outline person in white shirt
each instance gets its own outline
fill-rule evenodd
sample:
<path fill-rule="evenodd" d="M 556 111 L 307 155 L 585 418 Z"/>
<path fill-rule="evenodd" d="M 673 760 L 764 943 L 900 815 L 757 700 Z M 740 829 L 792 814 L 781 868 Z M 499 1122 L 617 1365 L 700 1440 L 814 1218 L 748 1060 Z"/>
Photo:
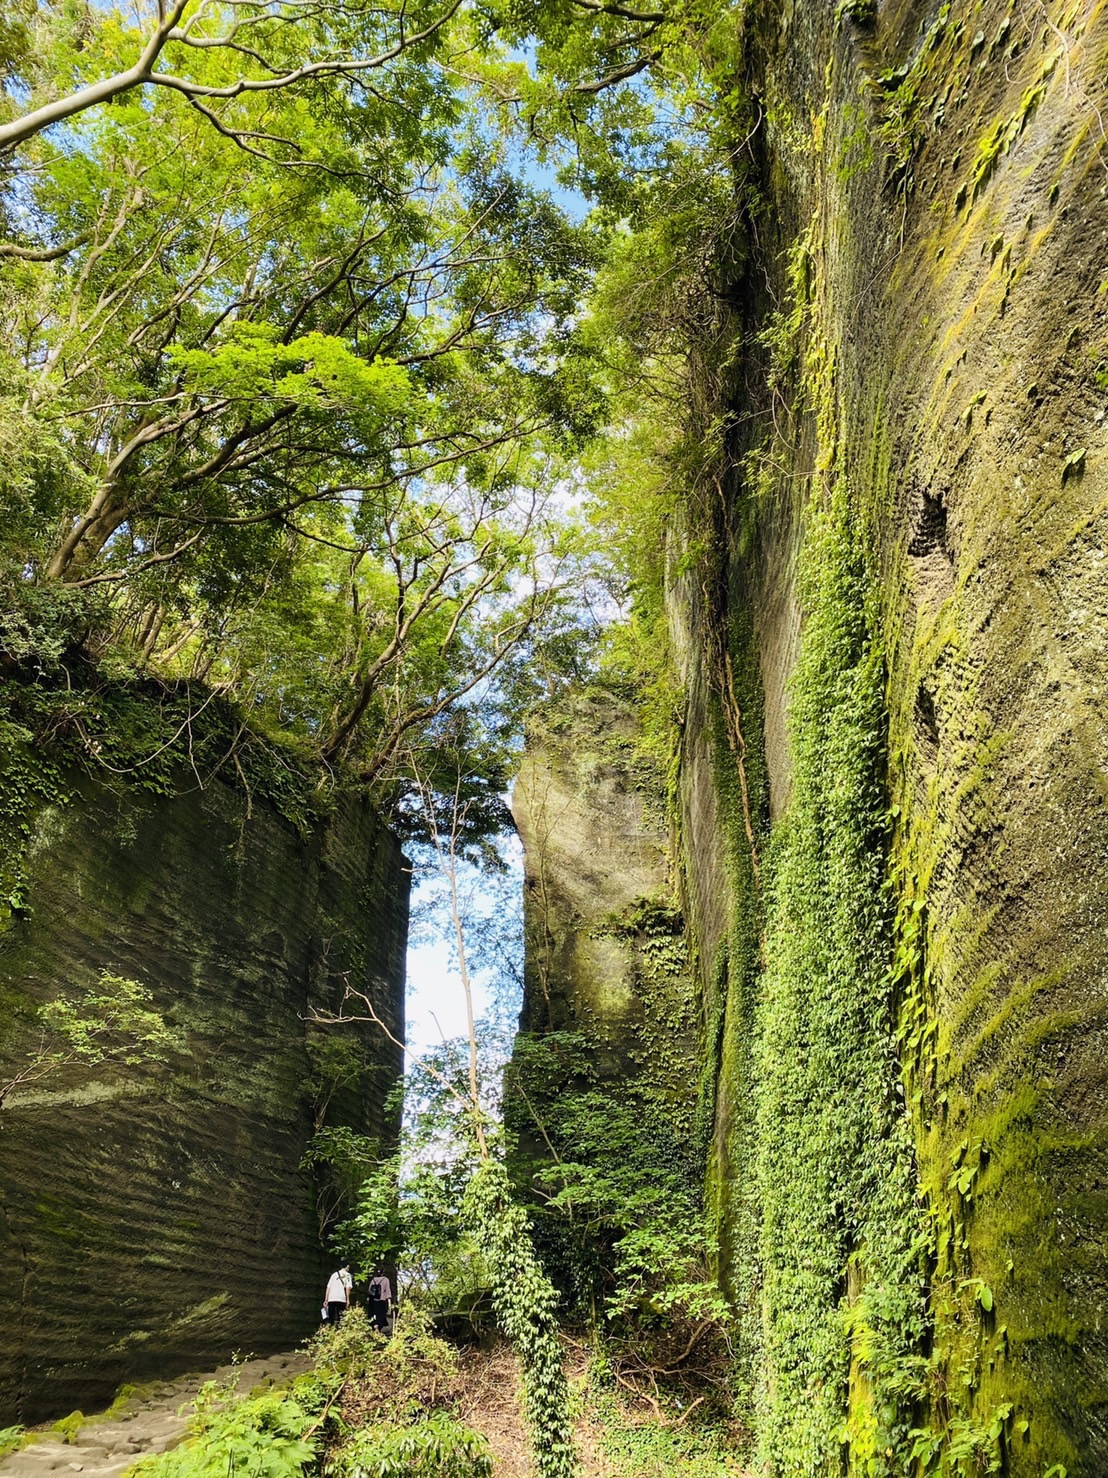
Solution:
<path fill-rule="evenodd" d="M 348 1264 L 344 1264 L 340 1269 L 331 1274 L 327 1284 L 324 1300 L 327 1312 L 327 1319 L 333 1325 L 339 1325 L 349 1306 L 352 1284 L 352 1278 Z"/>

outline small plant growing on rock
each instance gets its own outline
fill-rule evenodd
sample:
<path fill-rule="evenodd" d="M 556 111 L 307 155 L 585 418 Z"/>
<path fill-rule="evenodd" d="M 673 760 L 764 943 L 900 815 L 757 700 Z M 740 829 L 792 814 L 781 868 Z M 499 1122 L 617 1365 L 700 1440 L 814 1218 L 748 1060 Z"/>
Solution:
<path fill-rule="evenodd" d="M 0 1109 L 8 1099 L 62 1071 L 95 1067 L 108 1062 L 127 1067 L 164 1060 L 170 1051 L 181 1049 L 183 1042 L 154 1006 L 151 991 L 139 982 L 101 970 L 97 984 L 80 995 L 63 993 L 37 1010 L 38 1036 L 34 1046 L 26 1053 L 25 1063 L 0 1082 Z"/>
<path fill-rule="evenodd" d="M 23 1425 L 13 1425 L 0 1430 L 0 1460 L 26 1445 L 30 1437 Z"/>

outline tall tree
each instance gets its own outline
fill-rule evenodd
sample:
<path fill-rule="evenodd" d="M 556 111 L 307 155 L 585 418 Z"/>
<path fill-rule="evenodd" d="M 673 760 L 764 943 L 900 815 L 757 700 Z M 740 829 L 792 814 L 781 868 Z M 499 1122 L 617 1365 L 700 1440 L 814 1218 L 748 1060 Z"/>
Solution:
<path fill-rule="evenodd" d="M 368 4 L 363 0 L 321 0 L 309 5 L 290 0 L 275 6 L 254 0 L 144 0 L 125 11 L 19 0 L 0 34 L 9 68 L 21 85 L 6 91 L 8 117 L 0 123 L 0 154 L 12 152 L 46 129 L 131 93 L 154 87 L 178 94 L 217 130 L 253 152 L 263 143 L 294 159 L 300 148 L 292 138 L 250 130 L 236 114 L 235 101 L 251 94 L 266 96 L 337 79 L 382 97 L 396 77 L 398 59 L 424 65 L 444 40 L 444 33 L 460 8 L 462 0 L 443 0 L 437 4 Z"/>
<path fill-rule="evenodd" d="M 64 150 L 38 143 L 32 167 L 16 173 L 4 199 L 16 239 L 0 246 L 0 424 L 5 430 L 3 581 L 13 609 L 39 604 L 52 586 L 85 615 L 81 642 L 94 653 L 110 648 L 156 674 L 215 681 L 308 742 L 327 763 L 346 758 L 370 781 L 382 774 L 400 742 L 493 672 L 543 615 L 566 550 L 552 515 L 560 445 L 594 425 L 600 402 L 570 320 L 597 253 L 594 235 L 490 158 L 479 128 L 460 122 L 459 81 L 418 61 L 417 49 L 394 57 L 377 86 L 325 80 L 224 100 L 219 130 L 178 91 L 131 92 L 70 119 Z M 193 76 L 216 85 L 229 63 L 222 46 L 193 47 Z M 109 12 L 88 45 L 110 49 Z"/>

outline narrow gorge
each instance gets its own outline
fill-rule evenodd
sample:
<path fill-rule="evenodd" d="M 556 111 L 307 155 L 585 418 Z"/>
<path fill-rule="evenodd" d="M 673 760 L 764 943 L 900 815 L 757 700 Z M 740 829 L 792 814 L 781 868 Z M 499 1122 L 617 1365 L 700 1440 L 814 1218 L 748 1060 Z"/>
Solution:
<path fill-rule="evenodd" d="M 269 1478 L 574 1478 L 1102 1478 L 1108 1470 L 1108 14 L 1106 0 L 674 0 L 657 8 L 618 0 L 140 1 L 130 9 L 18 0 L 0 28 L 0 1462 L 72 1408 L 107 1407 L 121 1385 L 221 1367 L 232 1355 L 275 1357 L 288 1383 L 260 1396 L 200 1384 L 180 1450 L 142 1460 L 141 1478 L 210 1478 L 225 1461 Z M 323 1280 L 346 1264 L 361 1303 L 384 1273 L 397 1293 L 319 1329 Z M 406 991 L 436 1036 L 404 1048 Z M 518 1425 L 530 1455 L 502 1456 Z"/>

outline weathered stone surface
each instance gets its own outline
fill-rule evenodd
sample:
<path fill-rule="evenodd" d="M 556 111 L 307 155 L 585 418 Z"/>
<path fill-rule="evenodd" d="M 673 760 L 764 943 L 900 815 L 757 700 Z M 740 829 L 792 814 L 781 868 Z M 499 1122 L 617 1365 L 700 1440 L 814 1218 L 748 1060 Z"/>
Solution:
<path fill-rule="evenodd" d="M 636 901 L 666 896 L 669 880 L 667 839 L 655 794 L 657 780 L 650 766 L 634 760 L 637 723 L 633 706 L 613 693 L 597 688 L 568 697 L 558 711 L 535 723 L 512 795 L 512 813 L 524 845 L 526 972 L 521 1031 L 571 1030 L 588 1023 L 612 1041 L 611 1070 L 619 1071 L 619 1045 L 632 1042 L 640 1012 L 637 954 L 634 938 L 611 928 Z"/>
<path fill-rule="evenodd" d="M 901 1061 L 922 1197 L 933 1221 L 931 1396 L 914 1418 L 1021 1478 L 1053 1469 L 1088 1478 L 1108 1471 L 1108 1201 L 1108 730 L 1104 717 L 1108 692 L 1108 201 L 1108 11 L 986 1 L 962 12 L 932 2 L 807 7 L 790 3 L 746 10 L 741 64 L 755 100 L 745 153 L 756 188 L 749 268 L 733 294 L 741 356 L 732 411 L 734 472 L 725 513 L 691 504 L 671 555 L 671 623 L 685 697 L 679 789 L 683 890 L 717 1084 L 711 1183 L 726 1279 L 751 1327 L 762 1319 L 754 1145 L 772 1157 L 772 1114 L 756 1126 L 751 1108 L 764 909 L 746 830 L 762 851 L 790 804 L 789 687 L 804 626 L 795 574 L 813 513 L 844 487 L 865 551 L 887 673 L 890 836 L 885 899 L 921 927 L 890 938 L 889 1020 L 912 998 L 923 1020 L 905 1035 Z M 533 895 L 556 873 L 554 927 L 529 942 L 551 964 L 549 1015 L 580 969 L 597 870 L 588 825 L 609 826 L 604 800 L 570 751 L 528 762 L 557 776 L 542 829 L 522 817 Z M 720 554 L 722 569 L 705 581 L 679 556 L 702 547 Z M 865 1362 L 854 1352 L 851 1403 L 865 1409 Z M 842 1267 L 844 1300 L 857 1296 L 856 1268 Z"/>
<path fill-rule="evenodd" d="M 312 1368 L 311 1359 L 304 1353 L 294 1352 L 229 1365 L 167 1384 L 153 1384 L 135 1389 L 114 1411 L 90 1415 L 90 1421 L 76 1423 L 66 1436 L 50 1433 L 36 1434 L 36 1440 L 0 1459 L 0 1473 L 6 1478 L 41 1478 L 54 1472 L 83 1472 L 89 1478 L 117 1478 L 139 1461 L 177 1446 L 186 1437 L 195 1414 L 195 1400 L 202 1385 L 210 1381 L 229 1384 L 241 1395 L 278 1388 Z"/>
<path fill-rule="evenodd" d="M 720 610 L 704 611 L 676 584 L 672 593 L 688 692 L 682 791 L 687 875 L 706 995 L 718 988 L 718 954 L 730 920 L 751 908 L 721 845 L 705 843 L 736 765 L 725 744 L 703 738 L 717 704 L 704 679 L 713 626 L 745 611 L 751 632 L 748 654 L 761 679 L 764 720 L 747 738 L 764 757 L 774 820 L 786 810 L 790 775 L 782 733 L 798 623 L 793 574 L 809 507 L 840 479 L 872 541 L 888 667 L 890 793 L 898 813 L 891 865 L 897 896 L 924 919 L 920 974 L 935 1045 L 926 1062 L 904 1061 L 911 1088 L 924 1088 L 913 1115 L 921 1184 L 941 1227 L 933 1300 L 952 1364 L 977 1372 L 950 1394 L 948 1412 L 985 1428 L 1007 1402 L 1031 1425 L 1003 1454 L 1012 1473 L 1038 1474 L 1055 1462 L 1086 1476 L 1108 1470 L 1108 1348 L 1101 1313 L 1108 1290 L 1105 1186 L 1108 1181 L 1108 810 L 1106 494 L 1108 490 L 1108 153 L 1103 130 L 1108 24 L 1104 10 L 981 3 L 965 14 L 927 3 L 880 5 L 875 24 L 848 8 L 782 6 L 753 20 L 746 59 L 757 96 L 759 185 L 768 203 L 739 309 L 748 346 L 777 306 L 795 303 L 787 256 L 804 264 L 796 349 L 821 367 L 796 416 L 760 386 L 755 350 L 737 417 L 744 425 L 775 422 L 757 501 L 740 479 L 733 490 L 730 567 Z M 717 1175 L 725 1208 L 740 1171 L 745 1064 L 737 1047 L 718 1094 Z M 732 967 L 728 1021 L 741 1021 L 748 976 Z M 977 1278 L 989 1288 L 997 1312 L 984 1319 L 971 1297 Z M 973 1192 L 963 1200 L 950 1177 L 972 1160 Z"/>
<path fill-rule="evenodd" d="M 151 796 L 132 784 L 115 793 L 83 779 L 71 804 L 43 811 L 33 820 L 26 912 L 0 937 L 0 992 L 13 1024 L 2 1045 L 10 1062 L 28 1047 L 31 1009 L 60 991 L 92 984 L 101 968 L 145 983 L 169 1022 L 185 1033 L 188 1049 L 164 1065 L 54 1077 L 7 1101 L 0 1123 L 0 1421 L 30 1420 L 108 1401 L 119 1382 L 203 1367 L 236 1351 L 261 1354 L 288 1348 L 316 1327 L 324 1273 L 313 1182 L 299 1167 L 318 1109 L 307 1047 L 310 1011 L 334 1009 L 347 983 L 367 992 L 394 1033 L 401 1036 L 408 877 L 398 844 L 365 802 L 344 802 L 304 840 L 271 806 L 217 779 L 173 797 Z M 388 1132 L 384 1100 L 400 1069 L 399 1054 L 374 1027 L 356 1028 L 362 1069 L 330 1106 L 344 1120 L 375 1134 Z"/>

